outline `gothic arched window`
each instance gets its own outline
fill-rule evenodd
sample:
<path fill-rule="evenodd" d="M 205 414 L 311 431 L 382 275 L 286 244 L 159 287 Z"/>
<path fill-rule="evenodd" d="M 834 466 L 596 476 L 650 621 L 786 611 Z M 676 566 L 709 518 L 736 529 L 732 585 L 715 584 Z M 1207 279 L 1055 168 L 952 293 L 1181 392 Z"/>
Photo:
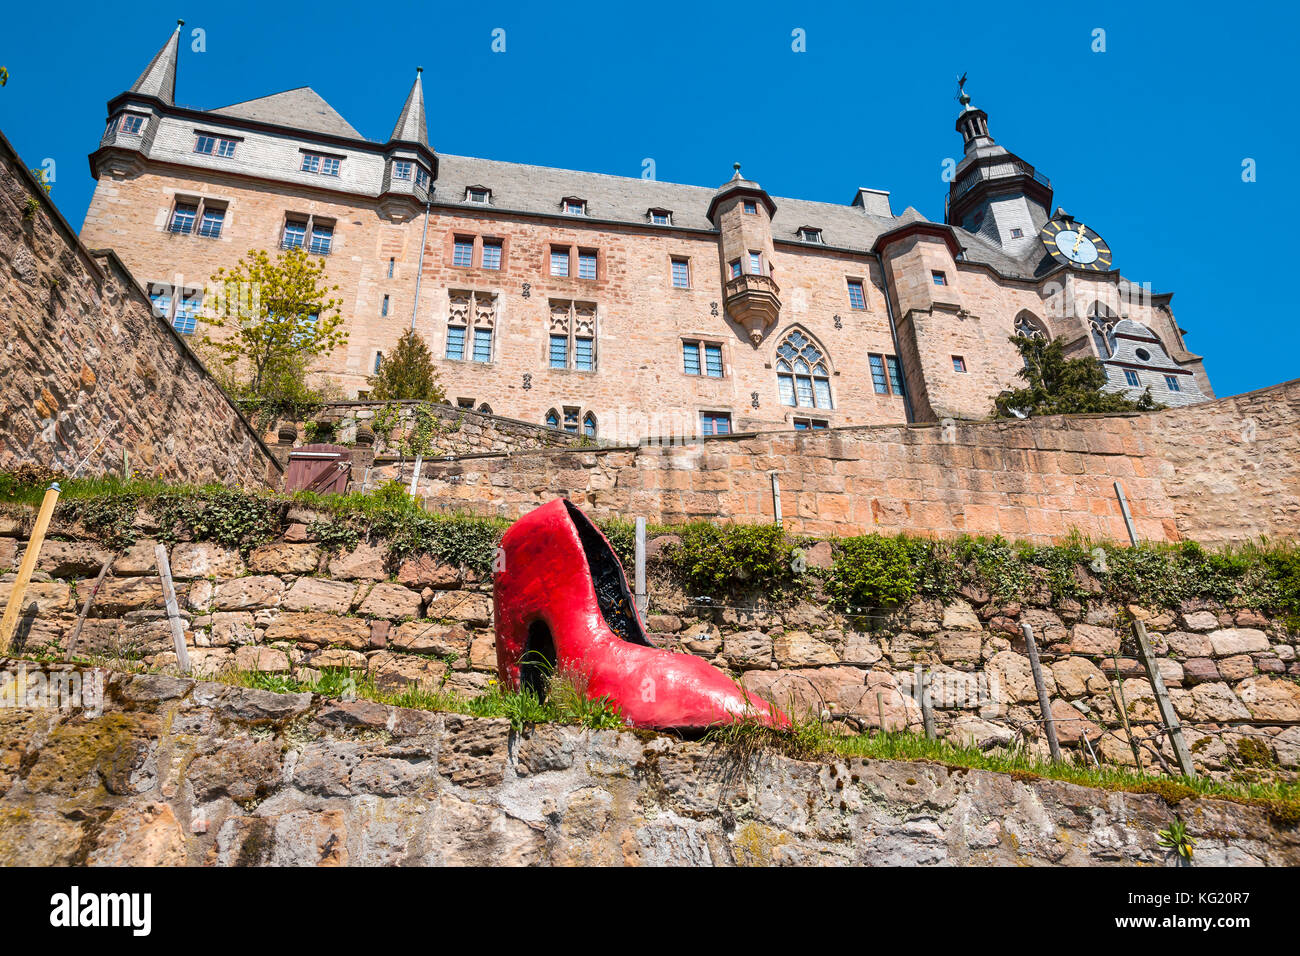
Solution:
<path fill-rule="evenodd" d="M 597 420 L 593 413 L 589 412 L 584 416 L 582 423 L 582 431 L 585 436 L 594 438 L 597 433 Z"/>
<path fill-rule="evenodd" d="M 1113 355 L 1115 347 L 1114 328 L 1117 318 L 1104 306 L 1098 301 L 1093 307 L 1089 320 L 1090 333 L 1099 357 L 1103 359 L 1109 358 Z"/>
<path fill-rule="evenodd" d="M 799 329 L 792 331 L 778 347 L 776 353 L 776 364 L 780 402 L 787 406 L 829 409 L 833 407 L 829 379 L 829 370 L 826 358 L 816 344 Z"/>
<path fill-rule="evenodd" d="M 547 427 L 554 428 L 559 428 L 560 424 L 560 418 L 558 413 L 553 407 L 545 414 L 545 423 Z"/>
<path fill-rule="evenodd" d="M 1015 318 L 1014 327 L 1016 335 L 1027 338 L 1047 341 L 1049 337 L 1040 323 L 1029 312 L 1022 312 Z"/>

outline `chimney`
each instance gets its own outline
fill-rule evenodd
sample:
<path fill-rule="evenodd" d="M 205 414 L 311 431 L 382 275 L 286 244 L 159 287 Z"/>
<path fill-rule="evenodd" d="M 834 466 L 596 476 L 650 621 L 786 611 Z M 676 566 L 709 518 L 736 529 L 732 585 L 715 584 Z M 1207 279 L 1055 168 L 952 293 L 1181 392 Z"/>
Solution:
<path fill-rule="evenodd" d="M 890 191 L 860 187 L 852 203 L 853 206 L 859 207 L 866 213 L 885 218 L 893 218 L 890 202 Z"/>

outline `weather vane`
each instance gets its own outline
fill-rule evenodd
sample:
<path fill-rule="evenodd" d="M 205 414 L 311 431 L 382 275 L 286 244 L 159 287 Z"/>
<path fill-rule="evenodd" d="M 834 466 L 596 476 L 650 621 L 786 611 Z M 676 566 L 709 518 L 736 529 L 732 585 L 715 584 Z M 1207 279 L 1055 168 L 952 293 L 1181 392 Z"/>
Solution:
<path fill-rule="evenodd" d="M 969 94 L 965 93 L 964 86 L 967 81 L 968 73 L 964 72 L 958 79 L 959 96 L 957 97 L 963 105 L 969 104 L 970 100 Z"/>

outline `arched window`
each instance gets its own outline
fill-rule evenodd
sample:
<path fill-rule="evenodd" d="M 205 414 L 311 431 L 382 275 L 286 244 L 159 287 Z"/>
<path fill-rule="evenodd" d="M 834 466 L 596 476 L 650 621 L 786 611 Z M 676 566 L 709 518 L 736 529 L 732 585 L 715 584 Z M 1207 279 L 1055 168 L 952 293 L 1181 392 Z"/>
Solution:
<path fill-rule="evenodd" d="M 560 424 L 560 418 L 558 412 L 552 408 L 545 414 L 545 423 L 547 427 L 554 428 L 559 428 Z"/>
<path fill-rule="evenodd" d="M 481 403 L 478 409 L 480 413 L 488 414 L 492 414 L 492 408 L 486 403 Z"/>
<path fill-rule="evenodd" d="M 594 438 L 597 433 L 597 420 L 593 413 L 589 412 L 584 415 L 582 424 L 583 432 L 585 436 Z"/>
<path fill-rule="evenodd" d="M 1113 355 L 1115 347 L 1114 329 L 1116 318 L 1107 307 L 1098 302 L 1094 302 L 1089 319 L 1089 330 L 1099 357 L 1103 359 L 1109 358 Z"/>
<path fill-rule="evenodd" d="M 776 361 L 779 394 L 781 403 L 786 406 L 831 409 L 832 404 L 827 360 L 821 351 L 806 334 L 797 329 L 791 332 L 777 348 Z"/>
<path fill-rule="evenodd" d="M 1047 341 L 1049 337 L 1042 325 L 1029 311 L 1023 311 L 1016 318 L 1014 324 L 1015 335 L 1022 337 Z"/>

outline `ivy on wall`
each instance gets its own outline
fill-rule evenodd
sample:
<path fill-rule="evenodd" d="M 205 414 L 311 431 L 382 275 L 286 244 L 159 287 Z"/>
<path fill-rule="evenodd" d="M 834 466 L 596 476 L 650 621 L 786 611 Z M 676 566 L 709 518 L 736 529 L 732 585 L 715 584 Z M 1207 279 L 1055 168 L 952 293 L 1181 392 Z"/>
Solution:
<path fill-rule="evenodd" d="M 1195 543 L 1125 547 L 1078 538 L 1048 547 L 984 537 L 944 540 L 873 534 L 833 540 L 829 568 L 808 567 L 803 558 L 812 539 L 794 537 L 775 526 L 699 523 L 648 529 L 650 538 L 668 534 L 675 538 L 660 551 L 657 565 L 691 594 L 720 598 L 754 594 L 771 603 L 820 596 L 841 610 L 890 609 L 917 597 L 947 600 L 972 587 L 998 600 L 1030 600 L 1038 604 L 1084 603 L 1093 598 L 1171 609 L 1196 598 L 1281 615 L 1289 627 L 1300 628 L 1300 546 L 1253 544 L 1211 551 Z M 65 481 L 52 533 L 93 538 L 121 550 L 140 538 L 208 540 L 246 552 L 281 535 L 293 512 L 310 514 L 309 533 L 327 550 L 349 550 L 363 541 L 384 543 L 394 564 L 422 552 L 489 576 L 500 539 L 509 523 L 502 519 L 427 512 L 396 482 L 369 493 L 328 496 L 249 493 L 214 485 L 196 488 L 109 479 Z M 26 471 L 0 476 L 0 507 L 29 522 L 44 491 L 45 477 Z M 599 525 L 630 573 L 636 533 L 630 520 L 606 520 Z"/>

